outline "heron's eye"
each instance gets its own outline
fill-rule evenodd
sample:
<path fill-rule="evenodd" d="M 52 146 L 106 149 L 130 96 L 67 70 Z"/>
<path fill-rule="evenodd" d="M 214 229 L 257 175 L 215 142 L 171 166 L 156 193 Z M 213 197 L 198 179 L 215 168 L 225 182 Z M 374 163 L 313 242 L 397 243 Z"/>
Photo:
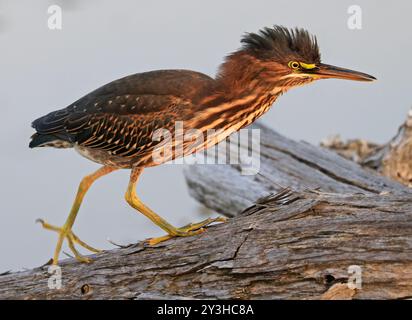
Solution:
<path fill-rule="evenodd" d="M 288 66 L 292 69 L 297 70 L 301 67 L 300 66 L 299 62 L 295 61 L 292 61 L 288 63 Z"/>

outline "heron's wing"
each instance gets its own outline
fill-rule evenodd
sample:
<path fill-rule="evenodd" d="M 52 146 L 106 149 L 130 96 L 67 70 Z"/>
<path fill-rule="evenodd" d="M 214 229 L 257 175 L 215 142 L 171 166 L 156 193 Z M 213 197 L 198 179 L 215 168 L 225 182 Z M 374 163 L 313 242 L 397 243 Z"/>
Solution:
<path fill-rule="evenodd" d="M 34 121 L 32 125 L 37 130 L 36 137 L 47 136 L 48 140 L 57 139 L 96 149 L 108 150 L 115 154 L 127 156 L 132 156 L 151 147 L 156 143 L 151 140 L 153 132 L 162 128 L 168 130 L 173 129 L 175 121 L 187 119 L 198 107 L 196 102 L 199 95 L 212 86 L 214 80 L 207 76 L 196 72 L 181 70 L 162 70 L 133 75 L 114 81 L 99 88 L 88 94 L 62 110 L 55 111 Z"/>
<path fill-rule="evenodd" d="M 97 107 L 102 104 L 101 108 L 106 111 L 93 113 L 85 117 L 73 113 L 66 121 L 66 129 L 69 134 L 76 136 L 76 141 L 79 145 L 94 149 L 110 151 L 114 155 L 131 157 L 152 148 L 161 141 L 152 139 L 153 133 L 159 130 L 166 130 L 173 132 L 175 121 L 182 120 L 184 109 L 191 107 L 190 103 L 179 98 L 171 96 L 133 95 L 127 95 L 125 96 L 117 96 L 114 100 L 109 98 L 98 102 Z"/>

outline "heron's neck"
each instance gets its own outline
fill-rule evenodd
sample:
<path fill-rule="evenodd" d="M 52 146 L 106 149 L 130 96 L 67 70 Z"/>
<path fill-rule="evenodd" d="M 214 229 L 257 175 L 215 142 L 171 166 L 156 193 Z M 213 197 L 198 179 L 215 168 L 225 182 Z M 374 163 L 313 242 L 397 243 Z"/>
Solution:
<path fill-rule="evenodd" d="M 242 52 L 236 52 L 227 58 L 227 59 L 220 67 L 216 80 L 214 92 L 203 99 L 200 104 L 202 116 L 196 118 L 196 128 L 209 129 L 219 129 L 236 131 L 254 121 L 268 110 L 274 102 L 278 96 L 282 94 L 282 88 L 277 88 L 266 81 L 263 75 L 267 71 L 265 67 L 257 61 L 253 57 Z"/>
<path fill-rule="evenodd" d="M 224 95 L 229 99 L 234 98 L 251 93 L 252 94 L 264 94 L 268 89 L 268 85 L 261 76 L 261 72 L 265 72 L 265 67 L 252 56 L 241 51 L 238 51 L 228 56 L 219 68 L 216 78 L 216 83 L 217 91 Z"/>

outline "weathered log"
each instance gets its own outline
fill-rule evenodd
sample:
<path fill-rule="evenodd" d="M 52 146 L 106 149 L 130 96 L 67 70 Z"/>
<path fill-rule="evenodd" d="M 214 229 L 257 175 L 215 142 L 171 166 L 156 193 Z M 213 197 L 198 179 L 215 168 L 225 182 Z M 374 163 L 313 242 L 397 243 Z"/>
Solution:
<path fill-rule="evenodd" d="M 209 165 L 188 167 L 186 175 L 192 194 L 204 204 L 234 218 L 223 224 L 208 228 L 206 232 L 194 237 L 173 239 L 150 248 L 141 243 L 91 256 L 95 261 L 90 264 L 79 264 L 71 258 L 62 262 L 62 289 L 48 289 L 48 266 L 27 271 L 0 275 L 0 299 L 68 299 L 72 298 L 91 299 L 150 299 L 157 298 L 268 299 L 301 299 L 368 298 L 401 299 L 412 297 L 412 190 L 377 173 L 324 148 L 290 140 L 261 126 L 261 172 L 254 176 L 239 175 L 240 166 Z M 347 285 L 349 277 L 348 269 L 353 264 L 361 269 L 362 287 L 357 289 Z"/>
<path fill-rule="evenodd" d="M 309 189 L 332 193 L 347 194 L 363 193 L 368 194 L 378 194 L 387 192 L 396 193 L 412 192 L 397 182 L 384 177 L 378 173 L 353 161 L 349 161 L 331 150 L 304 142 L 298 142 L 287 138 L 264 126 L 258 124 L 253 127 L 261 130 L 260 165 L 259 173 L 255 175 L 241 175 L 241 166 L 237 165 L 194 165 L 186 167 L 185 174 L 191 195 L 206 206 L 228 216 L 234 216 L 251 205 L 258 199 L 287 187 L 297 191 Z M 246 144 L 241 145 L 241 149 L 251 147 Z M 245 149 L 239 153 L 246 153 Z"/>
<path fill-rule="evenodd" d="M 400 182 L 409 187 L 412 187 L 412 111 L 411 109 L 404 124 L 400 126 L 396 135 L 387 143 L 383 145 L 379 145 L 362 139 L 356 139 L 345 142 L 341 140 L 339 136 L 335 136 L 324 140 L 321 145 L 334 151 L 346 158 L 356 162 L 363 166 L 371 168 L 392 179 Z"/>

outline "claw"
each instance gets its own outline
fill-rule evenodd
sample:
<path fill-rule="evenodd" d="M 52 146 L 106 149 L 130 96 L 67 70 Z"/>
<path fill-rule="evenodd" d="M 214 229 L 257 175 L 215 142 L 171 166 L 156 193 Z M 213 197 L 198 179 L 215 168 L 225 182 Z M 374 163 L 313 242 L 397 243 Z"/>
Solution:
<path fill-rule="evenodd" d="M 58 243 L 56 247 L 53 259 L 53 264 L 57 264 L 58 257 L 60 253 L 62 243 L 64 239 L 66 239 L 69 247 L 72 252 L 77 260 L 84 263 L 89 263 L 93 261 L 90 258 L 82 256 L 76 249 L 74 243 L 78 244 L 86 249 L 95 253 L 101 252 L 101 250 L 95 248 L 87 244 L 81 240 L 73 233 L 71 229 L 65 226 L 61 227 L 57 227 L 49 224 L 42 219 L 37 219 L 36 222 L 41 224 L 43 228 L 49 230 L 57 232 L 59 234 L 59 238 Z"/>
<path fill-rule="evenodd" d="M 228 219 L 224 217 L 220 217 L 216 218 L 209 218 L 205 220 L 198 223 L 191 223 L 180 228 L 175 229 L 176 233 L 174 234 L 170 234 L 163 236 L 155 238 L 151 238 L 144 241 L 149 245 L 152 246 L 177 236 L 180 237 L 184 237 L 193 236 L 202 233 L 206 231 L 205 227 L 215 222 L 226 222 Z"/>

